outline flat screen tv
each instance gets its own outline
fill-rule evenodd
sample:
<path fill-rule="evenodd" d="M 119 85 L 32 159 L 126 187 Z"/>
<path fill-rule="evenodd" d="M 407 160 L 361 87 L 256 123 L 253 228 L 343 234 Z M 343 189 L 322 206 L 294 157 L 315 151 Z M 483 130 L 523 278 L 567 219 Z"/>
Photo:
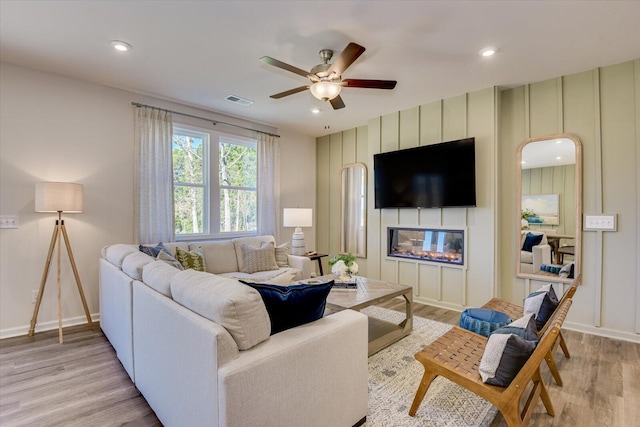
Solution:
<path fill-rule="evenodd" d="M 452 141 L 389 152 L 374 155 L 374 180 L 375 208 L 423 208 L 468 207 L 476 206 L 475 163 L 475 137 Z"/>

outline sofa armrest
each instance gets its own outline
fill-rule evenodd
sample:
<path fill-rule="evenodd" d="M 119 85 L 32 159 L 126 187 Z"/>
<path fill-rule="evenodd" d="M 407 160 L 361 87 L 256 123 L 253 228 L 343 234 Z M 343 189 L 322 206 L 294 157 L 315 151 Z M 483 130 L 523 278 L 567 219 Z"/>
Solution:
<path fill-rule="evenodd" d="M 299 277 L 296 277 L 295 280 L 302 280 L 310 278 L 312 269 L 311 264 L 311 259 L 307 257 L 295 255 L 288 255 L 288 262 L 291 267 L 298 269 L 300 273 Z"/>
<path fill-rule="evenodd" d="M 227 330 L 215 323 L 184 307 L 139 281 L 133 281 L 133 322 L 135 371 L 136 385 L 163 424 L 169 426 L 218 426 L 218 367 L 238 356 L 237 346 Z"/>
<path fill-rule="evenodd" d="M 221 425 L 234 426 L 298 426 L 313 427 L 336 426 L 352 426 L 367 414 L 368 382 L 367 354 L 368 350 L 368 319 L 362 314 L 348 309 L 307 324 L 272 335 L 270 339 L 249 350 L 240 352 L 240 356 L 220 367 L 218 382 L 220 388 L 218 392 Z"/>
<path fill-rule="evenodd" d="M 533 261 L 533 273 L 535 274 L 539 271 L 542 264 L 551 264 L 551 247 L 547 243 L 542 245 L 537 245 L 532 247 Z"/>

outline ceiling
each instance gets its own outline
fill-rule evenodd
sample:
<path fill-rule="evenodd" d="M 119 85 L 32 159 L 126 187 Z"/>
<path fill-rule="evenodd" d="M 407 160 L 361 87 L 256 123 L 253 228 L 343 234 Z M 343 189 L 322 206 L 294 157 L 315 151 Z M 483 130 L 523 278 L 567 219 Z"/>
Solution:
<path fill-rule="evenodd" d="M 492 86 L 511 87 L 640 58 L 640 1 L 200 1 L 22 1 L 0 0 L 0 57 L 2 61 L 153 96 L 316 137 L 363 125 L 375 117 Z M 306 70 L 321 62 L 317 51 L 326 48 L 340 52 L 352 40 L 368 49 L 344 74 L 344 78 L 398 80 L 395 90 L 345 88 L 341 94 L 347 108 L 335 110 L 306 91 L 276 101 L 268 96 L 306 84 L 306 78 L 258 62 L 259 57 L 268 56 Z M 134 49 L 125 54 L 114 51 L 108 43 L 113 39 L 127 41 Z M 251 106 L 240 106 L 224 100 L 229 94 L 255 101 Z M 495 57 L 483 58 L 477 52 L 488 45 L 499 49 Z M 310 113 L 313 106 L 322 109 L 318 115 Z"/>

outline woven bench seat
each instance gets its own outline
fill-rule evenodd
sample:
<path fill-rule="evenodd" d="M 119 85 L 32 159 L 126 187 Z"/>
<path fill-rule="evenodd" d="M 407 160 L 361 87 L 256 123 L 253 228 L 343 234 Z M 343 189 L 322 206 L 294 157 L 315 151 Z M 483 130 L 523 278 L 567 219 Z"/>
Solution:
<path fill-rule="evenodd" d="M 493 386 L 483 383 L 478 370 L 488 339 L 459 327 L 455 327 L 416 354 L 415 358 L 424 366 L 424 373 L 408 415 L 414 416 L 417 411 L 433 380 L 438 376 L 443 376 L 485 399 L 497 407 L 503 415 L 508 427 L 527 426 L 539 397 L 542 401 L 548 414 L 554 416 L 553 406 L 540 374 L 540 364 L 557 339 L 572 300 L 568 297 L 556 310 L 537 347 L 508 387 Z M 519 410 L 520 400 L 530 382 L 534 383 L 522 412 Z"/>

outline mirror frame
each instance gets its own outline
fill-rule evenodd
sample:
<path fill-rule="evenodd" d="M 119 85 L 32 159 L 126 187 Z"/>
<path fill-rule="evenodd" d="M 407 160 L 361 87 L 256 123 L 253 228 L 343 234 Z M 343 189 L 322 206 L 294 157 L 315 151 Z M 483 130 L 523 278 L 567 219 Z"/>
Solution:
<path fill-rule="evenodd" d="M 366 258 L 367 254 L 367 211 L 368 183 L 367 166 L 363 163 L 353 163 L 344 165 L 340 171 L 339 175 L 341 191 L 340 200 L 340 229 L 339 254 L 345 254 L 349 252 L 344 249 L 350 247 L 346 241 L 347 237 L 345 231 L 347 225 L 346 210 L 345 208 L 347 204 L 352 203 L 355 198 L 351 194 L 359 189 L 354 188 L 350 189 L 345 188 L 345 172 L 355 168 L 362 169 L 363 181 L 363 194 L 356 194 L 357 199 L 362 198 L 362 202 L 364 207 L 364 215 L 363 219 L 364 223 L 363 231 L 364 233 L 362 249 L 353 255 L 359 258 Z"/>
<path fill-rule="evenodd" d="M 577 136 L 566 133 L 561 133 L 540 137 L 530 138 L 521 143 L 517 151 L 517 164 L 516 183 L 517 187 L 516 236 L 516 277 L 558 283 L 579 283 L 581 278 L 582 235 L 582 144 L 580 140 Z M 532 143 L 556 139 L 560 138 L 569 139 L 575 144 L 575 216 L 576 220 L 575 229 L 575 252 L 574 257 L 575 263 L 574 274 L 574 278 L 562 278 L 549 275 L 526 273 L 521 273 L 521 223 L 522 201 L 522 152 L 525 146 Z"/>

